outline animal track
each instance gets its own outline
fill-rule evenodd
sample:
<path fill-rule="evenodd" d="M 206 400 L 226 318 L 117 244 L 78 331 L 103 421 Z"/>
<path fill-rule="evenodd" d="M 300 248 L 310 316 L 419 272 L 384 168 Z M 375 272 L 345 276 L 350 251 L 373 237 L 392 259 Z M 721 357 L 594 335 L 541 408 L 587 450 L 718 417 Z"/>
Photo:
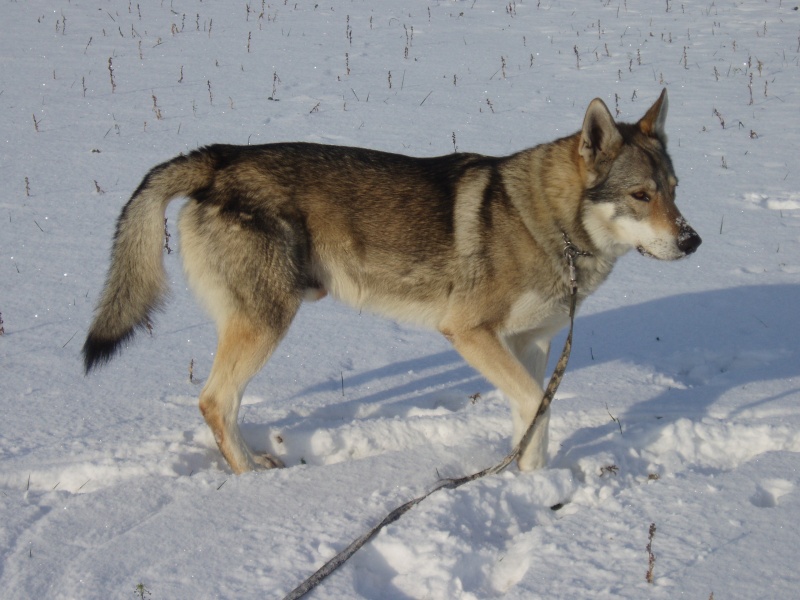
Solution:
<path fill-rule="evenodd" d="M 782 193 L 774 195 L 770 195 L 759 193 L 745 193 L 744 199 L 761 207 L 772 210 L 795 210 L 800 209 L 800 193 L 792 192 Z"/>
<path fill-rule="evenodd" d="M 754 506 L 762 508 L 773 508 L 777 506 L 781 497 L 793 491 L 794 485 L 789 481 L 782 479 L 768 479 L 756 484 L 756 492 L 749 498 Z"/>

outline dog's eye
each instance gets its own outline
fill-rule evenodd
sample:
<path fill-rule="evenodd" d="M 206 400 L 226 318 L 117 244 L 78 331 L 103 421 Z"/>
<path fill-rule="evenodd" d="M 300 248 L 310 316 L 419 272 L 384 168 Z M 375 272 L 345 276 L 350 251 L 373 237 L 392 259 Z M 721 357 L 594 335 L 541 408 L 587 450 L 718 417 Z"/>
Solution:
<path fill-rule="evenodd" d="M 640 201 L 647 202 L 651 201 L 649 195 L 645 192 L 642 191 L 638 192 L 633 192 L 632 197 Z"/>

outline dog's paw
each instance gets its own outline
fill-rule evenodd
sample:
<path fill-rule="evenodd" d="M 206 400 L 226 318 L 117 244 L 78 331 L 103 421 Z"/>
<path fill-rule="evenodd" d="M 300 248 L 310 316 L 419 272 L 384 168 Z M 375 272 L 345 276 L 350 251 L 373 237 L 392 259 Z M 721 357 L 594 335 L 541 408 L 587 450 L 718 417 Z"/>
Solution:
<path fill-rule="evenodd" d="M 550 415 L 549 408 L 545 413 L 541 415 L 535 426 L 526 446 L 522 448 L 517 461 L 518 466 L 521 471 L 529 471 L 544 468 L 547 462 L 548 438 L 549 440 L 548 430 Z M 525 432 L 521 427 L 517 428 L 517 423 L 515 420 L 515 429 L 514 444 L 520 443 Z"/>
<path fill-rule="evenodd" d="M 536 428 L 527 446 L 522 449 L 517 461 L 518 466 L 521 471 L 529 471 L 544 468 L 547 463 L 548 436 L 547 434 L 546 423 L 543 423 L 544 427 L 540 426 Z"/>
<path fill-rule="evenodd" d="M 256 468 L 270 469 L 277 468 L 284 468 L 285 464 L 278 458 L 267 453 L 253 455 L 253 459 L 256 464 Z"/>
<path fill-rule="evenodd" d="M 540 469 L 545 467 L 547 463 L 546 451 L 542 448 L 536 448 L 531 444 L 520 456 L 517 460 L 517 463 L 520 471 L 530 471 Z"/>

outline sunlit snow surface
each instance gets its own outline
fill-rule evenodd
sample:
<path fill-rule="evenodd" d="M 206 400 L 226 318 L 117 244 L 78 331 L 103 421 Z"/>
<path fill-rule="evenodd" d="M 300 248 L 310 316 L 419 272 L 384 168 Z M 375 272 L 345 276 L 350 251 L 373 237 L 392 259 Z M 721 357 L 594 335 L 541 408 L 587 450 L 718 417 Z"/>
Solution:
<path fill-rule="evenodd" d="M 682 213 L 705 240 L 695 255 L 673 264 L 627 255 L 578 315 L 572 362 L 553 406 L 549 467 L 523 475 L 515 469 L 432 497 L 390 526 L 310 596 L 317 599 L 600 598 L 793 598 L 800 585 L 800 168 L 800 18 L 794 1 L 644 2 L 341 1 L 233 2 L 21 1 L 0 3 L 0 259 L 0 363 L 0 595 L 4 598 L 279 598 L 393 508 L 428 489 L 441 477 L 462 475 L 495 463 L 510 449 L 510 417 L 506 402 L 437 335 L 354 312 L 327 299 L 304 307 L 279 351 L 249 387 L 240 413 L 249 444 L 280 456 L 289 468 L 234 477 L 224 464 L 195 404 L 216 348 L 214 327 L 187 292 L 180 265 L 175 203 L 168 212 L 172 254 L 165 254 L 173 296 L 150 336 L 142 335 L 110 366 L 84 378 L 79 352 L 105 273 L 114 224 L 121 207 L 151 166 L 202 144 L 297 140 L 356 145 L 426 157 L 459 150 L 503 155 L 576 131 L 590 100 L 599 95 L 620 120 L 636 121 L 666 86 L 671 100 L 667 126 Z M 653 584 L 646 583 L 648 530 L 655 523 Z"/>

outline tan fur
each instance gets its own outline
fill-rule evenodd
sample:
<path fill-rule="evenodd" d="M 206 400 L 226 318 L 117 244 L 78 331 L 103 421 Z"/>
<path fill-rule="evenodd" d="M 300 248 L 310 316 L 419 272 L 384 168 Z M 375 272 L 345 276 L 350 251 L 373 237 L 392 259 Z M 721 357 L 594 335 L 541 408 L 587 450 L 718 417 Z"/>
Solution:
<path fill-rule="evenodd" d="M 280 460 L 268 455 L 254 456 L 244 442 L 237 424 L 237 417 L 245 383 L 260 370 L 277 342 L 272 331 L 264 330 L 247 318 L 234 316 L 227 319 L 219 334 L 218 347 L 211 374 L 200 395 L 199 405 L 206 422 L 211 429 L 220 450 L 233 471 L 238 474 L 251 470 L 258 464 L 265 466 L 281 466 Z"/>
<path fill-rule="evenodd" d="M 245 386 L 277 347 L 303 300 L 317 300 L 328 294 L 353 306 L 440 330 L 470 364 L 507 395 L 512 405 L 513 442 L 519 441 L 539 408 L 551 337 L 567 323 L 571 276 L 564 257 L 565 235 L 584 253 L 576 262 L 580 301 L 595 290 L 609 274 L 617 257 L 632 248 L 661 259 L 674 259 L 694 251 L 701 241 L 674 206 L 675 179 L 663 129 L 667 103 L 665 91 L 636 125 L 616 124 L 602 100 L 596 99 L 589 106 L 580 132 L 504 158 L 465 154 L 420 159 L 355 148 L 306 144 L 279 144 L 251 147 L 212 145 L 158 166 L 146 176 L 119 218 L 108 279 L 84 348 L 86 370 L 111 357 L 160 303 L 165 290 L 161 251 L 164 208 L 175 196 L 189 197 L 178 222 L 187 281 L 216 322 L 220 341 L 211 373 L 200 397 L 200 408 L 225 459 L 235 473 L 281 464 L 275 457 L 255 455 L 245 444 L 236 419 Z M 538 468 L 546 462 L 548 411 L 518 462 L 521 469 Z"/>

